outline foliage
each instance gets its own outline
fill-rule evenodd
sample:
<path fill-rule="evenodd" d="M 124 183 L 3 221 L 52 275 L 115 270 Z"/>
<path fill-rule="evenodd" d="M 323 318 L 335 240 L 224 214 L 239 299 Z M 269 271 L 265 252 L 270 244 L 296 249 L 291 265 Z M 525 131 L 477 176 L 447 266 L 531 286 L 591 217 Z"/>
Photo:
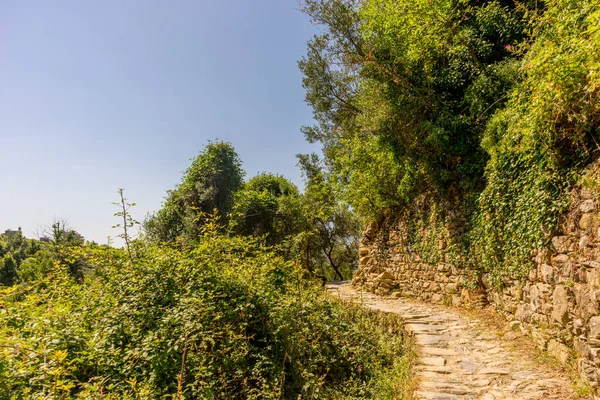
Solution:
<path fill-rule="evenodd" d="M 341 201 L 335 192 L 331 179 L 332 174 L 328 173 L 321 167 L 319 158 L 314 154 L 297 156 L 305 178 L 306 188 L 302 198 L 303 215 L 306 226 L 304 230 L 293 238 L 296 248 L 296 256 L 310 274 L 325 281 L 350 279 L 354 271 L 358 266 L 358 242 L 361 230 L 361 221 L 345 202 Z"/>
<path fill-rule="evenodd" d="M 367 313 L 360 308 L 342 305 L 310 280 L 304 280 L 296 266 L 247 238 L 228 238 L 217 233 L 218 224 L 212 219 L 204 225 L 202 235 L 196 247 L 187 253 L 168 246 L 136 242 L 136 257 L 131 264 L 124 250 L 88 246 L 85 256 L 95 267 L 96 274 L 87 276 L 82 284 L 77 284 L 60 263 L 53 265 L 51 274 L 26 286 L 14 286 L 0 291 L 0 350 L 3 356 L 0 366 L 0 398 L 223 398 L 399 398 L 409 368 L 398 320 L 392 316 Z"/>
<path fill-rule="evenodd" d="M 132 237 L 128 230 L 132 229 L 135 225 L 139 225 L 138 221 L 134 220 L 129 210 L 137 204 L 133 203 L 128 203 L 127 201 L 128 199 L 124 197 L 124 189 L 118 188 L 118 193 L 120 197 L 120 201 L 116 202 L 113 202 L 113 204 L 119 207 L 119 211 L 113 215 L 116 217 L 122 218 L 123 221 L 112 227 L 115 228 L 122 228 L 123 231 L 124 232 L 117 236 L 124 240 L 126 249 L 129 256 L 131 262 L 133 262 L 133 255 L 131 249 L 131 245 Z"/>
<path fill-rule="evenodd" d="M 391 214 L 409 216 L 415 248 L 436 258 L 435 243 L 446 240 L 444 207 L 459 207 L 467 224 L 451 251 L 463 266 L 476 266 L 482 271 L 489 272 L 497 283 L 507 276 L 523 277 L 531 266 L 531 251 L 545 246 L 556 229 L 559 217 L 568 207 L 567 188 L 578 180 L 583 168 L 598 157 L 600 21 L 600 5 L 591 0 L 552 0 L 539 2 L 418 0 L 414 1 L 370 0 L 363 2 L 348 0 L 305 0 L 302 10 L 324 30 L 309 43 L 307 57 L 300 62 L 308 102 L 313 108 L 318 125 L 304 130 L 309 141 L 320 141 L 338 191 L 362 215 L 370 219 L 381 219 Z M 432 212 L 414 212 L 417 203 Z"/>
<path fill-rule="evenodd" d="M 281 244 L 290 236 L 299 232 L 303 227 L 303 218 L 301 206 L 301 196 L 296 186 L 282 176 L 266 173 L 262 173 L 247 181 L 244 185 L 235 195 L 231 221 L 231 226 L 234 232 L 239 234 L 265 238 L 265 243 L 270 246 Z"/>
<path fill-rule="evenodd" d="M 547 1 L 547 11 L 535 21 L 535 40 L 523 59 L 523 81 L 515 87 L 505 108 L 497 112 L 487 127 L 481 146 L 491 155 L 486 170 L 487 185 L 479 200 L 480 210 L 474 241 L 478 249 L 478 261 L 487 269 L 500 276 L 510 274 L 521 276 L 529 270 L 531 250 L 543 247 L 556 228 L 559 217 L 568 207 L 567 187 L 575 183 L 583 168 L 597 157 L 600 115 L 598 91 L 600 80 L 598 75 L 600 48 L 600 5 L 593 1 Z"/>
<path fill-rule="evenodd" d="M 19 275 L 19 270 L 22 263 L 40 250 L 41 244 L 37 241 L 25 238 L 22 232 L 21 228 L 15 231 L 6 230 L 4 234 L 0 234 L 0 285 L 10 286 L 16 283 L 20 280 Z"/>
<path fill-rule="evenodd" d="M 335 0 L 306 0 L 303 9 L 316 23 L 324 27 L 325 33 L 316 36 L 309 44 L 307 57 L 300 62 L 307 94 L 306 99 L 312 105 L 318 126 L 304 129 L 309 141 L 322 141 L 326 158 L 332 166 L 347 198 L 362 214 L 372 218 L 378 218 L 386 209 L 402 207 L 418 196 L 436 191 L 455 191 L 468 190 L 480 185 L 486 157 L 479 145 L 479 138 L 490 115 L 503 104 L 518 75 L 517 57 L 510 51 L 511 45 L 523 39 L 522 11 L 511 2 L 485 1 L 476 3 L 433 0 L 409 1 L 374 0 L 363 2 Z"/>
<path fill-rule="evenodd" d="M 244 173 L 241 167 L 241 161 L 232 144 L 227 142 L 209 142 L 204 149 L 193 161 L 191 166 L 185 171 L 182 181 L 175 189 L 168 191 L 166 198 L 161 209 L 144 222 L 144 228 L 151 240 L 167 242 L 182 238 L 189 240 L 197 239 L 204 221 L 203 216 L 217 209 L 224 224 L 228 219 L 233 203 L 234 193 L 242 186 Z"/>

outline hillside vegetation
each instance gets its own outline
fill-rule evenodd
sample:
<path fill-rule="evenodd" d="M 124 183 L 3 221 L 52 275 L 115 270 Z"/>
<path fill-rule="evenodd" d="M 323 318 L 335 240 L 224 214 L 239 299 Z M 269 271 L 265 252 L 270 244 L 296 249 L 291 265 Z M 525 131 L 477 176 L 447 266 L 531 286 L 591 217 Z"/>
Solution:
<path fill-rule="evenodd" d="M 442 250 L 459 266 L 471 269 L 474 281 L 486 271 L 497 285 L 508 276 L 522 278 L 531 266 L 531 251 L 547 245 L 569 203 L 569 188 L 581 180 L 581 171 L 597 159 L 600 148 L 600 2 L 592 0 L 477 0 L 303 0 L 299 8 L 320 28 L 299 64 L 309 105 L 314 110 L 316 125 L 302 129 L 309 141 L 322 143 L 323 153 L 297 156 L 306 182 L 303 192 L 283 176 L 264 172 L 248 179 L 232 143 L 209 142 L 184 173 L 181 182 L 167 192 L 161 209 L 140 223 L 133 219 L 132 206 L 120 188 L 115 217 L 123 248 L 93 243 L 58 220 L 37 239 L 25 238 L 20 229 L 0 234 L 0 399 L 349 399 L 401 399 L 409 389 L 411 354 L 395 318 L 343 304 L 324 293 L 324 281 L 349 279 L 358 265 L 358 242 L 365 222 L 387 222 L 402 215 L 409 221 L 411 244 L 427 260 L 441 257 L 440 239 L 447 237 L 446 222 L 459 216 L 465 229 Z M 599 192 L 598 181 L 586 182 Z M 139 223 L 141 235 L 131 235 Z"/>
<path fill-rule="evenodd" d="M 0 235 L 1 274 L 0 297 L 0 399 L 151 399 L 168 398 L 181 399 L 402 398 L 409 385 L 410 355 L 396 317 L 370 313 L 358 307 L 345 305 L 323 292 L 323 280 L 348 277 L 356 260 L 356 240 L 359 224 L 347 207 L 335 200 L 317 168 L 307 162 L 307 190 L 302 194 L 284 177 L 264 173 L 245 181 L 236 152 L 230 143 L 210 142 L 185 173 L 181 184 L 167 194 L 163 207 L 144 222 L 141 237 L 130 236 L 137 223 L 131 215 L 132 206 L 121 191 L 115 215 L 124 249 L 86 242 L 81 235 L 57 221 L 40 240 L 25 239 L 20 229 Z"/>
<path fill-rule="evenodd" d="M 422 238 L 420 226 L 441 227 L 450 210 L 462 213 L 469 223 L 460 240 L 450 246 L 461 265 L 490 273 L 497 283 L 505 276 L 523 277 L 531 266 L 530 252 L 545 245 L 569 204 L 568 188 L 577 182 L 584 167 L 598 157 L 599 90 L 600 3 L 588 0 L 511 1 L 391 0 L 305 0 L 302 8 L 323 31 L 309 43 L 307 56 L 300 62 L 309 103 L 313 108 L 317 125 L 303 129 L 309 141 L 323 143 L 324 163 L 341 196 L 367 220 L 378 221 L 393 215 L 404 215 L 413 220 L 415 246 L 429 257 L 436 257 L 438 240 Z"/>
<path fill-rule="evenodd" d="M 45 277 L 26 285 L 16 285 L 0 291 L 0 398 L 103 398 L 126 399 L 176 398 L 227 399 L 248 398 L 398 398 L 407 379 L 407 360 L 398 323 L 394 318 L 366 313 L 358 308 L 345 306 L 323 294 L 321 286 L 303 278 L 298 265 L 283 259 L 250 239 L 226 237 L 216 232 L 216 225 L 208 222 L 194 248 L 184 250 L 170 246 L 135 242 L 133 264 L 122 250 L 81 248 L 78 252 L 93 264 L 93 272 L 78 284 L 62 264 L 56 263 Z"/>

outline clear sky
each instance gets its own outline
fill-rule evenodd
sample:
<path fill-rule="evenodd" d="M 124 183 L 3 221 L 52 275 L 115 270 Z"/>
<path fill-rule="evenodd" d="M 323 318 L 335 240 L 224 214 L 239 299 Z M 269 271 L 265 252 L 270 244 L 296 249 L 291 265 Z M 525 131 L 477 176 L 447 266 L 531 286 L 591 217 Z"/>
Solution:
<path fill-rule="evenodd" d="M 40 226 L 51 223 L 54 218 L 64 218 L 88 239 L 104 243 L 108 235 L 114 236 L 116 190 L 123 186 L 128 198 L 138 204 L 132 215 L 141 221 L 146 213 L 158 209 L 166 191 L 180 181 L 181 174 L 210 138 L 232 141 L 243 161 L 249 177 L 263 170 L 282 174 L 300 186 L 302 182 L 294 154 L 317 150 L 305 141 L 299 127 L 312 123 L 311 112 L 305 102 L 297 61 L 305 53 L 305 44 L 315 31 L 308 19 L 298 11 L 296 0 L 177 0 L 26 1 L 9 0 L 0 2 L 0 230 L 21 226 L 27 236 L 32 237 Z"/>

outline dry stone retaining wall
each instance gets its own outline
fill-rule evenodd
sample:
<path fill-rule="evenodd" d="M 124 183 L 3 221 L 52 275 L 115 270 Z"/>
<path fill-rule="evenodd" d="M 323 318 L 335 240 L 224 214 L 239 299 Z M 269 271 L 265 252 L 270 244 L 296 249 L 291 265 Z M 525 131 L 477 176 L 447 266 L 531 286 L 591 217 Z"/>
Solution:
<path fill-rule="evenodd" d="M 511 324 L 515 329 L 531 336 L 540 348 L 547 351 L 564 364 L 576 362 L 580 374 L 596 388 L 600 383 L 600 213 L 600 202 L 589 189 L 582 188 L 575 194 L 570 212 L 566 216 L 562 231 L 554 234 L 547 249 L 532 253 L 536 266 L 525 280 L 507 280 L 501 289 L 493 287 L 485 275 L 479 278 L 479 283 L 475 289 L 469 288 L 467 282 L 473 282 L 473 271 L 445 260 L 437 263 L 426 263 L 411 247 L 405 220 L 368 226 L 363 235 L 360 250 L 360 267 L 353 280 L 353 284 L 376 294 L 409 297 L 429 302 L 457 306 L 481 306 L 489 304 L 496 308 Z M 444 250 L 444 244 L 440 242 L 440 249 Z"/>

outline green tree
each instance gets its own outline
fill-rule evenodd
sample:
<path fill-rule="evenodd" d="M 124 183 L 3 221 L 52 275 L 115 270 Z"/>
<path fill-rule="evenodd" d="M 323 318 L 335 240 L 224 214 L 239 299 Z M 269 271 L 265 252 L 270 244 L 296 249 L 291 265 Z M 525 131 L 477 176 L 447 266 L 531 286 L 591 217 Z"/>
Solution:
<path fill-rule="evenodd" d="M 42 250 L 23 260 L 18 269 L 18 279 L 22 282 L 30 282 L 42 279 L 45 275 L 51 271 L 53 263 L 53 257 L 46 251 Z"/>
<path fill-rule="evenodd" d="M 358 244 L 362 225 L 360 220 L 348 204 L 339 200 L 331 183 L 331 175 L 326 173 L 321 167 L 319 158 L 314 154 L 297 156 L 305 178 L 306 190 L 302 197 L 302 204 L 305 227 L 302 233 L 296 236 L 298 255 L 304 267 L 310 274 L 323 280 L 350 279 L 354 270 L 358 267 Z"/>
<path fill-rule="evenodd" d="M 258 237 L 264 236 L 266 245 L 274 245 L 281 244 L 292 235 L 298 233 L 303 227 L 302 218 L 303 218 L 299 191 L 296 186 L 282 176 L 268 173 L 262 173 L 249 180 L 235 196 L 231 222 L 233 232 L 244 235 L 250 235 Z"/>
<path fill-rule="evenodd" d="M 511 50 L 526 37 L 524 16 L 528 2 L 517 5 L 509 1 L 460 2 L 447 0 L 305 0 L 301 9 L 324 30 L 309 42 L 307 56 L 300 62 L 307 102 L 312 106 L 317 126 L 303 128 L 308 140 L 322 142 L 326 161 L 346 198 L 362 215 L 377 219 L 386 209 L 404 207 L 417 196 L 437 192 L 459 192 L 480 190 L 487 156 L 480 146 L 480 137 L 490 116 L 505 103 L 512 85 L 518 80 L 519 55 Z"/>
<path fill-rule="evenodd" d="M 0 234 L 0 283 L 7 285 L 11 285 L 20 282 L 20 266 L 32 256 L 41 250 L 42 246 L 41 242 L 31 239 L 26 238 L 23 234 L 22 229 L 18 228 L 17 230 L 7 230 L 2 234 Z"/>
<path fill-rule="evenodd" d="M 17 263 L 11 254 L 6 254 L 0 261 L 0 284 L 7 286 L 13 285 L 18 282 L 17 267 Z"/>
<path fill-rule="evenodd" d="M 221 223 L 226 225 L 232 207 L 234 194 L 243 184 L 244 172 L 241 167 L 241 161 L 232 144 L 227 142 L 209 142 L 202 152 L 193 160 L 192 164 L 185 172 L 181 183 L 174 189 L 169 191 L 160 210 L 147 218 L 143 225 L 148 236 L 153 240 L 166 242 L 174 240 L 179 237 L 190 239 L 196 239 L 205 220 L 204 216 L 217 210 Z"/>
<path fill-rule="evenodd" d="M 79 280 L 83 279 L 85 273 L 90 269 L 86 259 L 78 255 L 78 251 L 85 243 L 85 238 L 78 232 L 70 226 L 66 219 L 56 218 L 50 225 L 42 228 L 39 234 L 41 244 L 46 251 L 45 255 L 48 255 L 55 260 L 68 267 L 71 276 Z M 41 264 L 40 268 L 46 267 L 46 264 Z"/>

